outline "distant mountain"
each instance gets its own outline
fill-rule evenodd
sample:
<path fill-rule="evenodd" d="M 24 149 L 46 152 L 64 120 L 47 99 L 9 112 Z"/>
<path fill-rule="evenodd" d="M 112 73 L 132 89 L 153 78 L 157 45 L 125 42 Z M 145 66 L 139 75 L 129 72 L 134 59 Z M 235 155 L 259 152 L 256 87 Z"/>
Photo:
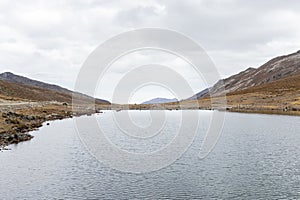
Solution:
<path fill-rule="evenodd" d="M 222 82 L 224 83 L 225 89 L 226 94 L 239 91 L 269 83 L 300 73 L 300 50 L 298 52 L 283 56 L 280 56 L 273 59 L 256 69 L 254 68 L 249 68 L 237 74 L 225 79 L 218 81 L 214 86 L 209 89 L 211 95 L 216 96 L 220 95 L 224 92 L 222 89 Z M 200 99 L 204 97 L 208 97 L 208 89 L 207 89 L 197 94 L 190 98 L 196 99 L 194 98 Z"/>
<path fill-rule="evenodd" d="M 61 87 L 56 85 L 46 83 L 39 81 L 33 80 L 22 76 L 16 75 L 10 72 L 7 72 L 0 74 L 0 94 L 2 98 L 8 98 L 24 100 L 45 101 L 53 101 L 66 102 L 71 103 L 73 95 L 76 95 L 76 98 L 83 102 L 89 100 L 95 100 L 96 103 L 101 104 L 111 104 L 108 101 L 100 99 L 95 99 L 92 97 L 76 92 Z"/>
<path fill-rule="evenodd" d="M 158 104 L 165 103 L 175 102 L 179 101 L 175 98 L 171 99 L 165 98 L 155 98 L 150 100 L 149 100 L 142 103 L 143 104 Z"/>

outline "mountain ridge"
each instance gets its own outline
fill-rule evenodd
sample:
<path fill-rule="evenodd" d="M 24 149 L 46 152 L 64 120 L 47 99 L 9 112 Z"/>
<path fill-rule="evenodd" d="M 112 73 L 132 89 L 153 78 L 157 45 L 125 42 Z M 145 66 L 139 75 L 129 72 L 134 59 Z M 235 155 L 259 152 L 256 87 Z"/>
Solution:
<path fill-rule="evenodd" d="M 37 87 L 48 89 L 55 91 L 62 92 L 73 92 L 70 90 L 54 84 L 51 84 L 36 80 L 32 79 L 22 76 L 15 74 L 11 72 L 5 72 L 0 74 L 0 80 L 2 80 L 17 83 L 34 86 Z"/>
<path fill-rule="evenodd" d="M 1 88 L 0 95 L 8 97 L 13 97 L 17 99 L 23 99 L 41 101 L 56 101 L 72 103 L 72 99 L 73 95 L 76 95 L 76 98 L 80 99 L 81 102 L 84 102 L 86 100 L 90 100 L 94 99 L 96 103 L 101 104 L 110 104 L 110 102 L 105 100 L 99 99 L 74 91 L 70 90 L 54 84 L 50 84 L 43 82 L 31 79 L 23 76 L 17 75 L 11 72 L 5 72 L 0 75 L 0 86 Z"/>
<path fill-rule="evenodd" d="M 171 99 L 167 98 L 163 98 L 157 97 L 158 98 L 154 98 L 150 100 L 146 101 L 140 104 L 160 104 L 165 103 L 178 102 L 178 99 L 175 98 Z"/>
<path fill-rule="evenodd" d="M 199 99 L 208 97 L 209 95 L 214 96 L 218 96 L 222 95 L 233 92 L 238 91 L 268 83 L 293 75 L 300 73 L 300 51 L 297 52 L 281 56 L 276 57 L 268 61 L 264 64 L 257 68 L 250 67 L 245 70 L 224 79 L 219 80 L 218 82 L 211 87 L 201 91 L 188 99 L 195 99 L 196 96 L 198 100 Z"/>

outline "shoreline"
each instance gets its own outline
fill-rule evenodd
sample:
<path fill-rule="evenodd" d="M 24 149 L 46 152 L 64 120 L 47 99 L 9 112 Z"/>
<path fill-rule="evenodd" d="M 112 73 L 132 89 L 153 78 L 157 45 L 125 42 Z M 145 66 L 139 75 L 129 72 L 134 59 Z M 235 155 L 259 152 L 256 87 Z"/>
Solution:
<path fill-rule="evenodd" d="M 0 151 L 9 150 L 6 147 L 12 144 L 18 144 L 18 143 L 30 140 L 34 138 L 29 132 L 37 130 L 44 125 L 49 125 L 51 121 L 59 120 L 93 114 L 98 113 L 96 110 L 90 109 L 86 107 L 82 107 L 81 109 L 77 109 L 76 113 L 72 111 L 72 107 L 61 103 L 38 103 L 34 106 L 29 105 L 23 106 L 13 106 L 2 108 L 0 111 Z"/>
<path fill-rule="evenodd" d="M 300 116 L 300 112 L 298 111 L 290 111 L 274 110 L 226 110 L 229 112 L 237 113 L 254 114 L 261 114 L 272 115 L 276 115 L 293 116 L 298 116 L 298 117 Z"/>
<path fill-rule="evenodd" d="M 34 138 L 30 133 L 32 131 L 37 130 L 44 125 L 49 125 L 51 121 L 60 120 L 86 115 L 90 115 L 98 113 L 96 109 L 94 110 L 83 107 L 74 113 L 72 110 L 72 106 L 68 106 L 58 103 L 52 104 L 46 104 L 34 107 L 20 108 L 12 106 L 5 110 L 0 110 L 0 123 L 2 126 L 0 132 L 0 151 L 9 150 L 6 147 L 12 144 L 18 144 L 18 143 L 30 140 Z M 253 114 L 281 115 L 296 116 L 300 116 L 300 111 L 267 110 L 262 110 L 230 109 L 219 109 L 219 111 L 238 113 Z M 213 110 L 211 109 L 196 109 L 192 108 L 180 109 L 174 109 L 166 107 L 163 109 L 156 109 L 159 110 L 170 110 L 168 111 L 177 110 Z M 125 110 L 157 110 L 155 109 L 136 109 L 133 108 L 129 109 L 122 109 Z M 108 107 L 102 109 L 106 110 Z M 116 110 L 114 109 L 107 109 L 110 110 Z"/>

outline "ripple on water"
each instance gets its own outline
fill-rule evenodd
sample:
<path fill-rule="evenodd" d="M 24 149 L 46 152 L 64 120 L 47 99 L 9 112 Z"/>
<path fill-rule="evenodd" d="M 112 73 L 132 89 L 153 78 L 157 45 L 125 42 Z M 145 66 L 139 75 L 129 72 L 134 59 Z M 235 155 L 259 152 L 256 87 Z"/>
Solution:
<path fill-rule="evenodd" d="M 143 174 L 133 174 L 120 172 L 109 168 L 89 154 L 81 143 L 75 131 L 72 119 L 56 121 L 34 133 L 35 137 L 32 141 L 22 143 L 16 146 L 11 146 L 11 151 L 0 152 L 1 171 L 0 176 L 0 193 L 2 199 L 171 199 L 296 199 L 300 199 L 300 132 L 299 117 L 249 114 L 226 113 L 226 121 L 223 133 L 215 148 L 207 158 L 199 160 L 197 156 L 206 131 L 208 126 L 205 120 L 201 121 L 198 135 L 189 150 L 178 160 L 170 166 L 155 172 Z M 148 148 L 148 142 L 141 143 L 124 139 L 121 133 L 112 134 L 110 139 L 126 149 L 134 151 L 148 151 L 162 146 L 174 136 L 174 129 L 179 126 L 174 116 L 167 126 L 168 128 L 159 139 L 150 141 L 152 146 Z M 117 131 L 118 129 L 112 125 L 110 112 L 96 116 L 102 123 L 104 129 Z M 203 118 L 208 117 L 208 112 L 204 112 Z M 176 111 L 168 113 L 176 116 Z M 136 115 L 134 110 L 131 115 Z M 138 111 L 139 118 L 142 114 Z"/>

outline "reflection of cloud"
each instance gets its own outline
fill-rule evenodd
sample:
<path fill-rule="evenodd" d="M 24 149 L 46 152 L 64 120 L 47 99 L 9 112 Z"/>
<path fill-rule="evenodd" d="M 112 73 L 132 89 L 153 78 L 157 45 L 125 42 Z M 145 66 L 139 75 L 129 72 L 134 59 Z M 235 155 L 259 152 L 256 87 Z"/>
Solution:
<path fill-rule="evenodd" d="M 213 0 L 195 1 L 190 0 L 184 1 L 160 1 L 156 0 L 150 1 L 129 0 L 119 1 L 68 1 L 64 0 L 44 1 L 29 0 L 12 2 L 8 0 L 0 0 L 0 72 L 9 70 L 31 77 L 35 76 L 36 72 L 43 72 L 38 79 L 46 81 L 50 80 L 48 74 L 60 74 L 56 77 L 52 77 L 51 81 L 62 85 L 71 88 L 80 67 L 86 58 L 97 45 L 114 35 L 132 28 L 149 27 L 158 27 L 174 29 L 191 37 L 204 47 L 213 59 L 222 76 L 227 76 L 249 67 L 256 67 L 272 57 L 298 50 L 300 45 L 300 28 L 297 24 L 300 20 L 300 1 L 236 1 L 217 1 Z M 130 67 L 150 63 L 157 63 L 172 66 L 195 82 L 193 87 L 196 91 L 203 86 L 197 86 L 197 77 L 193 77 L 182 60 L 164 55 L 147 54 L 143 52 L 132 56 L 131 59 L 123 59 L 116 63 L 117 68 L 112 71 L 117 78 L 110 77 L 111 82 L 118 79 L 117 73 L 127 72 Z M 114 84 L 111 84 L 108 88 L 104 93 L 109 93 Z"/>

